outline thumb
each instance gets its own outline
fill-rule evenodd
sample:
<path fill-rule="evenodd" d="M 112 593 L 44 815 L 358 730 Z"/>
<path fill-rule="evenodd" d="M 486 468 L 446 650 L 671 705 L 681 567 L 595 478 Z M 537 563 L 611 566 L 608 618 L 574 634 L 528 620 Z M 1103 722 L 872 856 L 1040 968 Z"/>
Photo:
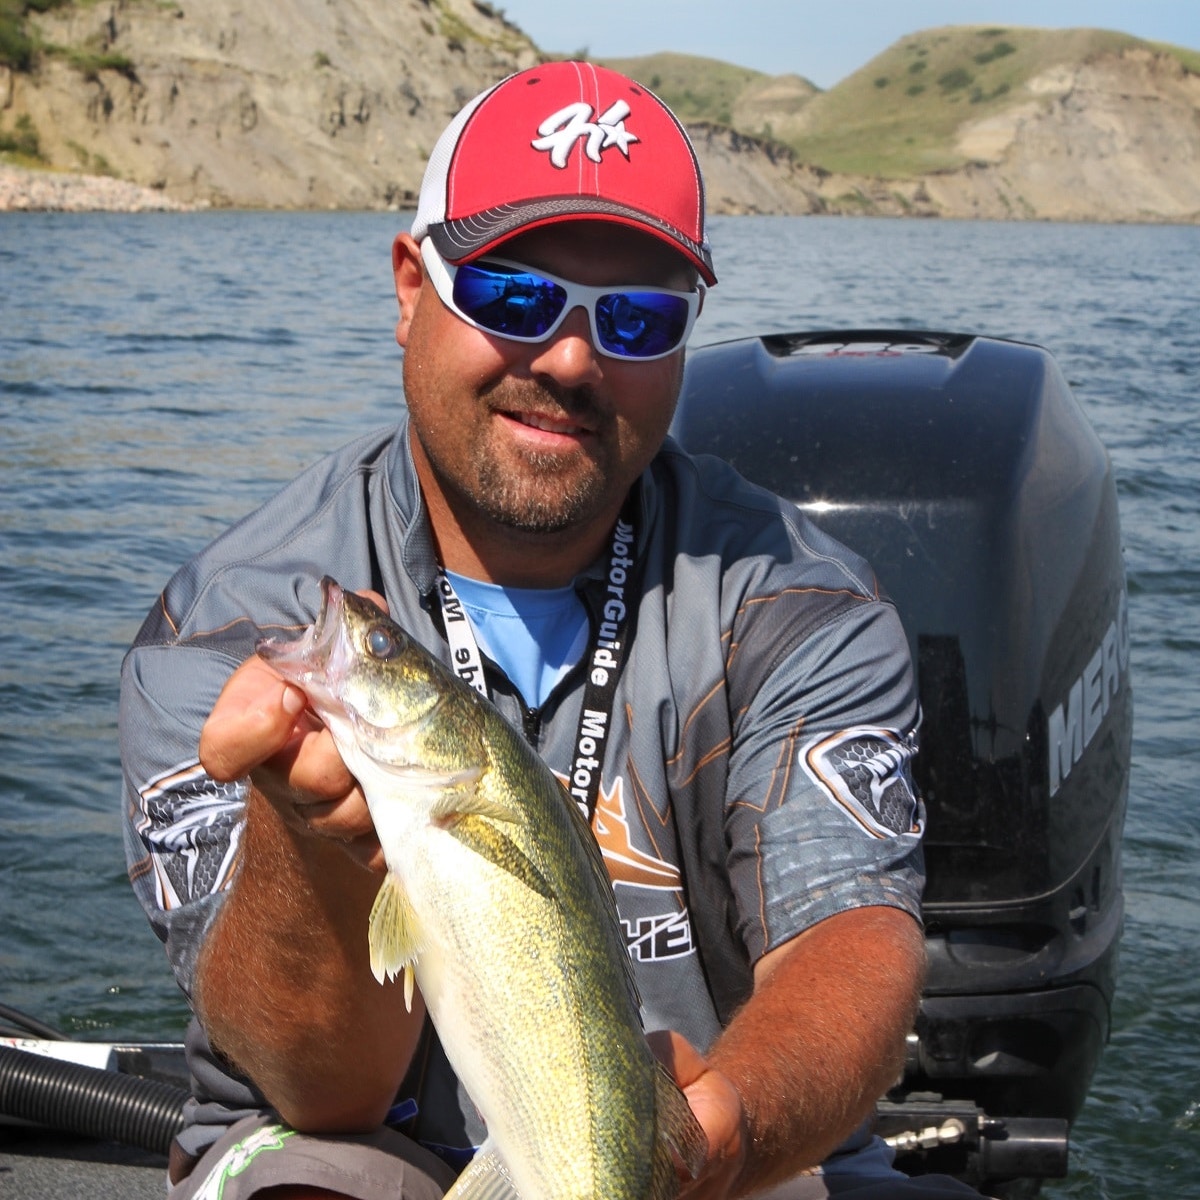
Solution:
<path fill-rule="evenodd" d="M 708 1159 L 704 1174 L 729 1181 L 735 1178 L 745 1160 L 749 1138 L 744 1107 L 740 1094 L 728 1076 L 712 1066 L 681 1034 L 673 1031 L 658 1031 L 648 1035 L 647 1039 L 653 1053 L 671 1072 L 687 1100 L 708 1141 Z"/>
<path fill-rule="evenodd" d="M 260 658 L 252 657 L 237 668 L 227 681 L 201 731 L 199 753 L 201 765 L 217 781 L 230 781 L 242 777 L 287 745 L 295 732 L 298 718 L 306 709 L 307 699 L 300 689 L 285 681 Z"/>

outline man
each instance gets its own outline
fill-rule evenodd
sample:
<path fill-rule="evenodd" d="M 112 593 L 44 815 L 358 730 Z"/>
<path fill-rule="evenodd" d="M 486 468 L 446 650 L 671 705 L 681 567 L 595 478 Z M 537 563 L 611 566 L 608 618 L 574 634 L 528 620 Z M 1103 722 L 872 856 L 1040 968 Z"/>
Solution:
<path fill-rule="evenodd" d="M 673 1069 L 709 1139 L 708 1161 L 686 1195 L 721 1198 L 769 1188 L 807 1170 L 781 1196 L 937 1194 L 935 1182 L 910 1191 L 860 1125 L 897 1074 L 921 985 L 919 806 L 907 777 L 917 717 L 905 637 L 864 563 L 715 460 L 693 461 L 665 440 L 683 373 L 683 347 L 713 274 L 699 170 L 688 138 L 667 108 L 629 79 L 590 64 L 556 63 L 514 75 L 470 102 L 434 147 L 413 228 L 393 243 L 407 412 L 396 431 L 364 437 L 306 472 L 277 498 L 228 532 L 171 581 L 124 663 L 121 718 L 130 874 L 198 1016 L 187 1035 L 195 1096 L 170 1166 L 175 1197 L 438 1196 L 484 1136 L 417 1003 L 408 1016 L 398 985 L 376 985 L 367 965 L 367 919 L 383 863 L 361 792 L 301 695 L 252 654 L 261 630 L 312 622 L 322 573 L 382 598 L 398 621 L 489 694 L 586 805 L 611 874 L 655 1049 Z M 597 663 L 612 687 L 594 687 Z"/>

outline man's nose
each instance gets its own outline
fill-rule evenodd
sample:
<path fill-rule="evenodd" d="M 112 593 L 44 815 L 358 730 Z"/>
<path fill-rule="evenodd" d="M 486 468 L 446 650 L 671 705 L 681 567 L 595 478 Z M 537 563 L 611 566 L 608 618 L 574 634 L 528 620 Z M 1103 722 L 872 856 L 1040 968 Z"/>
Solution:
<path fill-rule="evenodd" d="M 547 342 L 537 347 L 538 352 L 530 362 L 531 370 L 550 376 L 562 385 L 571 387 L 598 383 L 603 376 L 600 354 L 593 344 L 588 316 L 583 306 L 577 306 L 569 312 L 561 325 Z"/>

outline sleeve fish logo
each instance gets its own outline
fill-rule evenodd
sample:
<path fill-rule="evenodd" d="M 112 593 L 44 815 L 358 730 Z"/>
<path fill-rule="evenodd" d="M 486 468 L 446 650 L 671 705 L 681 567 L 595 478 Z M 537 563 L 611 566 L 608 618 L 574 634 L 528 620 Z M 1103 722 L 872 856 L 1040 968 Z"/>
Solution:
<path fill-rule="evenodd" d="M 380 981 L 403 972 L 407 1003 L 418 986 L 452 1065 L 489 1126 L 487 1141 L 448 1194 L 458 1200 L 666 1200 L 679 1190 L 672 1150 L 694 1175 L 704 1161 L 705 1137 L 680 1090 L 646 1047 L 630 961 L 621 934 L 611 884 L 585 818 L 556 777 L 498 711 L 413 640 L 377 606 L 324 578 L 318 620 L 295 642 L 264 641 L 258 653 L 305 691 L 364 791 L 388 867 L 368 925 L 372 970 Z"/>

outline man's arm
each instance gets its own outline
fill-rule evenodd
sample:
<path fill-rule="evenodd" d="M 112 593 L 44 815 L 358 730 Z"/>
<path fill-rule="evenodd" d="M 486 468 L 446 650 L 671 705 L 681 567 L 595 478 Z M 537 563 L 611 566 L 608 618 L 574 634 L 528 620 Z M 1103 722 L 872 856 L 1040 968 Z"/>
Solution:
<path fill-rule="evenodd" d="M 829 918 L 766 954 L 756 965 L 754 992 L 703 1059 L 675 1034 L 667 1057 L 710 1141 L 709 1162 L 701 1178 L 684 1193 L 692 1200 L 744 1195 L 767 1188 L 819 1163 L 860 1125 L 878 1098 L 900 1077 L 905 1040 L 914 1020 L 925 968 L 924 938 L 916 920 L 899 909 L 876 906 L 850 910 Z"/>
<path fill-rule="evenodd" d="M 216 780 L 251 779 L 238 871 L 200 954 L 196 978 L 196 1004 L 213 1046 L 251 1077 L 288 1124 L 305 1131 L 367 1131 L 382 1122 L 411 1058 L 422 1024 L 423 1006 L 405 1011 L 400 984 L 379 985 L 369 971 L 367 940 L 368 916 L 381 880 L 382 858 L 362 793 L 342 763 L 330 736 L 303 711 L 304 697 L 258 660 L 252 658 L 231 676 L 201 734 L 200 755 L 204 767 Z"/>

